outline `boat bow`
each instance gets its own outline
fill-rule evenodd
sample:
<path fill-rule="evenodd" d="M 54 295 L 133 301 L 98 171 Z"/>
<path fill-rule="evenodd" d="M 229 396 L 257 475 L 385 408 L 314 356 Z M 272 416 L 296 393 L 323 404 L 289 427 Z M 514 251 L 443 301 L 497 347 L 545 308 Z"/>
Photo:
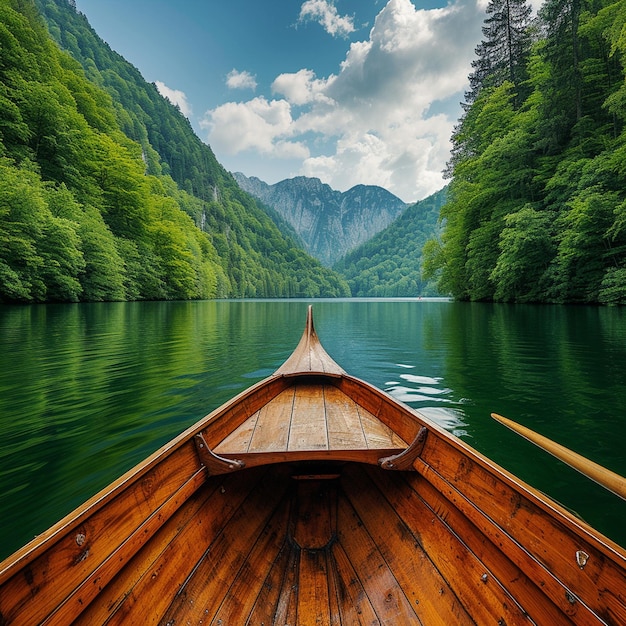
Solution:
<path fill-rule="evenodd" d="M 305 329 L 297 346 L 291 355 L 274 374 L 257 385 L 244 403 L 237 401 L 238 406 L 247 406 L 246 414 L 241 413 L 236 423 L 231 419 L 231 427 L 223 438 L 217 440 L 211 436 L 212 421 L 208 422 L 205 437 L 207 446 L 202 451 L 211 463 L 204 463 L 210 473 L 225 473 L 239 469 L 275 463 L 307 461 L 350 461 L 378 465 L 385 469 L 408 470 L 423 447 L 427 432 L 417 421 L 398 433 L 391 421 L 381 419 L 386 396 L 365 382 L 350 376 L 331 358 L 323 347 L 314 328 L 312 309 L 309 305 Z"/>
<path fill-rule="evenodd" d="M 291 355 L 275 373 L 275 375 L 288 376 L 319 373 L 319 374 L 340 376 L 346 373 L 328 354 L 323 347 L 314 328 L 312 306 L 308 306 L 306 325 L 300 341 Z"/>

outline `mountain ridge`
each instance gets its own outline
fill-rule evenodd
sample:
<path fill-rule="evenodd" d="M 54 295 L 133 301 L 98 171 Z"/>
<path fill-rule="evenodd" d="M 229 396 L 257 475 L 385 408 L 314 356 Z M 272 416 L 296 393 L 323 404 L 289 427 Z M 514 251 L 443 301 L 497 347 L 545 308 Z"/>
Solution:
<path fill-rule="evenodd" d="M 426 198 L 408 206 L 397 219 L 384 229 L 356 248 L 350 251 L 334 265 L 333 269 L 344 277 L 348 283 L 353 297 L 406 297 L 443 295 L 438 289 L 434 280 L 424 280 L 422 266 L 423 248 L 427 240 L 440 238 L 442 225 L 439 219 L 441 207 L 446 203 L 449 188 L 445 187 Z"/>
<path fill-rule="evenodd" d="M 394 221 L 409 205 L 381 186 L 360 184 L 344 192 L 335 190 L 318 178 L 298 176 L 269 184 L 254 176 L 249 177 L 237 171 L 233 175 L 240 187 L 274 210 L 293 227 L 303 242 L 307 252 L 329 267 L 335 263 L 348 251 L 367 241 Z"/>

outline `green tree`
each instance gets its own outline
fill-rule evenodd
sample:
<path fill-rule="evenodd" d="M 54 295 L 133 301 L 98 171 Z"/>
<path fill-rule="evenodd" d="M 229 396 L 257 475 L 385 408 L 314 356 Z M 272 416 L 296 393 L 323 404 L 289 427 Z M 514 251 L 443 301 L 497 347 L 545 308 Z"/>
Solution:
<path fill-rule="evenodd" d="M 496 287 L 495 298 L 502 301 L 532 302 L 541 300 L 545 289 L 545 274 L 554 256 L 554 246 L 552 236 L 552 225 L 555 217 L 548 212 L 535 210 L 532 206 L 527 205 L 517 212 L 508 214 L 504 219 L 505 226 L 500 234 L 498 247 L 500 252 L 491 278 Z"/>
<path fill-rule="evenodd" d="M 531 6 L 524 0 L 490 0 L 486 10 L 487 16 L 482 30 L 484 38 L 475 50 L 477 57 L 472 63 L 473 71 L 469 76 L 470 91 L 466 93 L 466 101 L 469 105 L 476 100 L 482 89 L 497 87 L 507 82 L 514 84 L 516 92 L 522 91 L 527 77 L 527 64 L 531 48 Z M 522 104 L 525 95 L 520 93 L 516 97 L 516 105 Z"/>
<path fill-rule="evenodd" d="M 488 86 L 487 74 L 473 76 L 480 88 L 455 130 L 448 174 L 452 176 L 448 203 L 441 210 L 446 225 L 440 239 L 433 240 L 426 249 L 428 275 L 438 275 L 440 288 L 464 299 L 490 299 L 512 301 L 592 302 L 623 303 L 623 279 L 626 266 L 626 231 L 623 226 L 626 197 L 626 136 L 624 132 L 626 93 L 624 60 L 626 12 L 621 2 L 547 0 L 539 14 L 539 37 L 527 62 L 527 96 L 521 104 L 515 100 L 516 89 L 512 83 L 502 82 L 498 87 Z"/>
<path fill-rule="evenodd" d="M 79 278 L 85 267 L 85 262 L 81 246 L 81 240 L 77 230 L 78 224 L 72 221 L 50 215 L 43 226 L 38 248 L 43 260 L 43 265 L 41 269 L 41 279 L 46 286 L 46 301 L 78 301 L 82 293 L 82 287 Z"/>
<path fill-rule="evenodd" d="M 607 192 L 597 187 L 588 187 L 569 201 L 569 209 L 560 218 L 558 255 L 556 261 L 558 277 L 555 287 L 557 300 L 575 302 L 598 302 L 599 293 L 606 268 L 606 257 L 610 250 L 611 244 L 609 230 L 613 222 L 616 194 Z"/>
<path fill-rule="evenodd" d="M 24 0 L 0 3 L 0 172 L 6 193 L 0 203 L 0 297 L 3 301 L 90 300 L 157 298 L 199 298 L 220 296 L 347 295 L 350 289 L 344 280 L 300 251 L 298 243 L 241 189 L 194 133 L 188 121 L 128 64 L 97 37 L 83 16 L 67 0 Z M 74 56 L 61 52 L 48 36 L 52 34 Z M 48 32 L 35 8 L 39 8 L 47 20 Z"/>

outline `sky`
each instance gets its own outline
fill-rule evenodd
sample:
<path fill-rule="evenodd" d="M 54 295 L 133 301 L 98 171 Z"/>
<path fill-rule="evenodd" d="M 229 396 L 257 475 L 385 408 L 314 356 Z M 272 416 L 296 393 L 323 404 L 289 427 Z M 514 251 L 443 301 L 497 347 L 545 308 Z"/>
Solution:
<path fill-rule="evenodd" d="M 84 13 L 100 37 L 134 66 L 185 114 L 199 137 L 211 146 L 219 162 L 229 171 L 257 177 L 270 184 L 299 175 L 316 177 L 341 192 L 359 184 L 382 186 L 409 203 L 423 198 L 445 186 L 442 172 L 449 157 L 451 132 L 459 118 L 476 45 L 480 42 L 487 0 L 368 0 L 76 0 L 77 9 Z"/>

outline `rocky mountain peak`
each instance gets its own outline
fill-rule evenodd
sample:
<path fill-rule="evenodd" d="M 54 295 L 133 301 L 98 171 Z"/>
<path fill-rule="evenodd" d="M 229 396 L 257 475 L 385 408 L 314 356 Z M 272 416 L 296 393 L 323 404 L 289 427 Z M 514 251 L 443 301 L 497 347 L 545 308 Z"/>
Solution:
<path fill-rule="evenodd" d="M 385 228 L 409 206 L 400 199 L 382 187 L 365 185 L 358 185 L 345 192 L 334 190 L 319 179 L 299 176 L 270 185 L 255 177 L 247 177 L 241 173 L 234 174 L 240 187 L 279 213 L 296 231 L 304 242 L 307 251 L 327 266 L 331 266 L 350 250 L 363 243 Z"/>

